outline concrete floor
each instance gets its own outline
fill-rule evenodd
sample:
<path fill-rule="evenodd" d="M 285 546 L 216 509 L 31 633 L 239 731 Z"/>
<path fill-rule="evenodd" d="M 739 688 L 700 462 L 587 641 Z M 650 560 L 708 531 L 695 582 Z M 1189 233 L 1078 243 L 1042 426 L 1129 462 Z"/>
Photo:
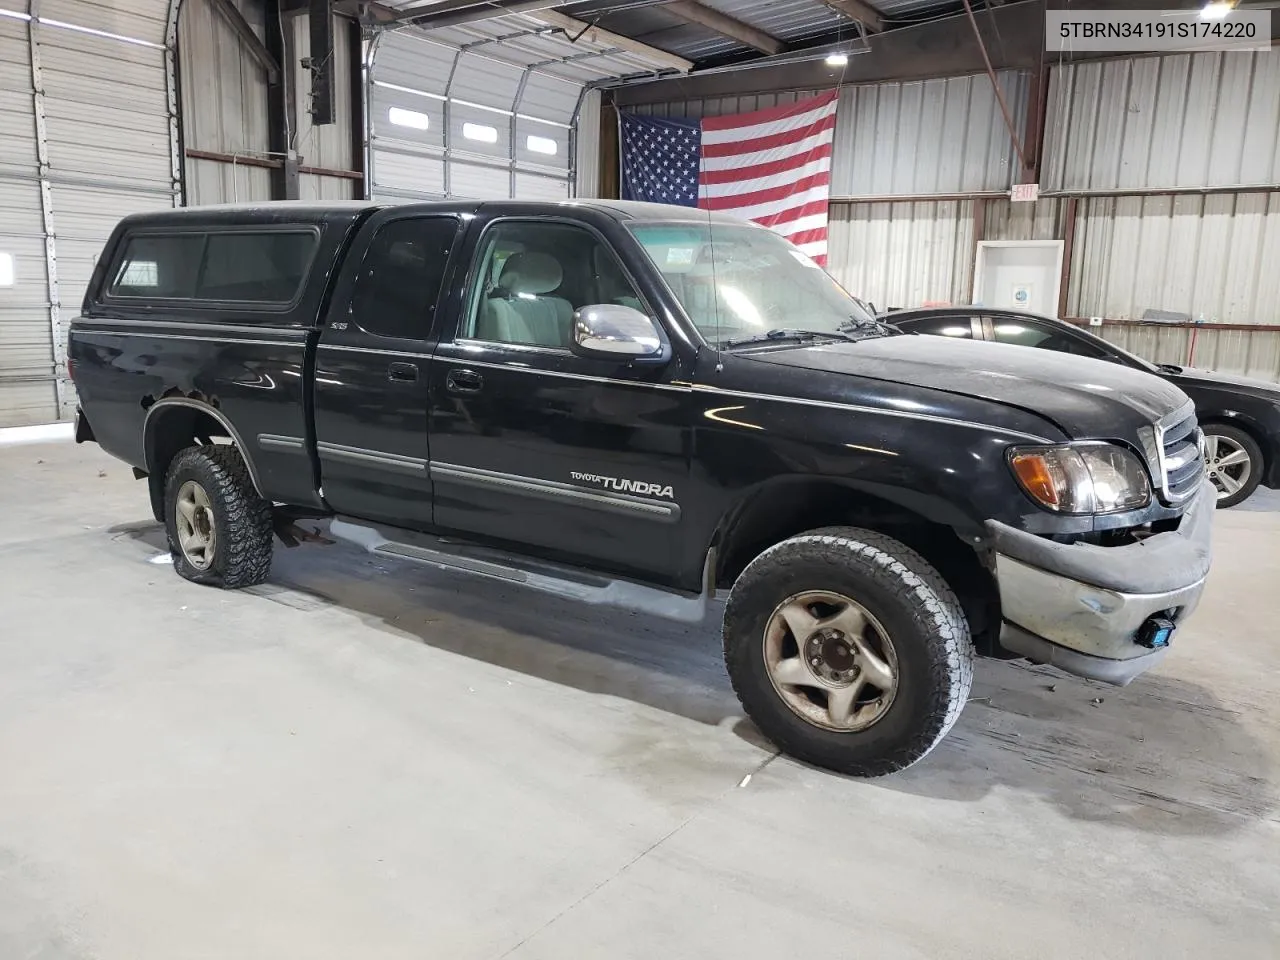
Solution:
<path fill-rule="evenodd" d="M 372 559 L 342 545 L 279 549 L 270 585 L 232 594 L 185 583 L 156 559 L 164 538 L 147 513 L 145 487 L 92 445 L 52 444 L 0 447 L 0 959 L 5 960 L 297 960 L 802 957 L 965 958 L 1280 957 L 1280 670 L 1275 657 L 1280 596 L 1280 497 L 1218 514 L 1216 567 L 1204 604 L 1161 670 L 1120 691 L 1023 665 L 984 662 L 959 727 L 926 761 L 899 777 L 860 783 L 801 766 L 756 744 L 721 671 L 716 627 L 686 628 L 627 614 L 593 612 L 500 586 Z"/>

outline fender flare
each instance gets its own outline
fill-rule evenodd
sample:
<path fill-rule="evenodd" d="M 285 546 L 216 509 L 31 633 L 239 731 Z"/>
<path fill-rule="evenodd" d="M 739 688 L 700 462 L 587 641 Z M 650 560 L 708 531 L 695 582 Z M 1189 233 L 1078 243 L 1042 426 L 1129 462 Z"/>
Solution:
<path fill-rule="evenodd" d="M 256 466 L 248 449 L 241 436 L 227 416 L 206 402 L 186 397 L 166 397 L 156 401 L 148 408 L 143 425 L 144 455 L 148 472 L 154 477 L 155 471 L 151 459 L 151 435 L 154 428 L 153 418 L 157 410 L 164 408 L 183 407 L 194 409 L 210 416 L 225 428 L 245 463 L 252 483 L 259 496 L 265 498 Z"/>

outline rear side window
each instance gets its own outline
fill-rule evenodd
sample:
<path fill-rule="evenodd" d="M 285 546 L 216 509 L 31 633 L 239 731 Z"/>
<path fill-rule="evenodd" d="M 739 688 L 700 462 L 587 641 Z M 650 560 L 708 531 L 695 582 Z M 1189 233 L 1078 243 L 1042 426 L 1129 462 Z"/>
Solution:
<path fill-rule="evenodd" d="M 307 275 L 318 238 L 313 231 L 254 231 L 215 233 L 147 234 L 129 238 L 106 291 L 110 297 L 268 304 L 287 304 L 295 299 Z"/>
<path fill-rule="evenodd" d="M 392 221 L 381 226 L 373 238 L 358 275 L 350 304 L 350 314 L 355 323 L 367 333 L 393 338 L 426 340 L 430 333 L 449 255 L 458 227 L 458 221 L 451 217 L 415 217 Z"/>
<path fill-rule="evenodd" d="M 260 233 L 222 233 L 208 235 L 203 268 L 195 297 L 202 300 L 266 303 L 288 303 L 294 299 L 305 278 L 316 240 L 313 233 L 264 232 Z"/>
<path fill-rule="evenodd" d="M 203 253 L 205 239 L 203 235 L 186 234 L 174 236 L 138 236 L 129 240 L 108 289 L 108 295 L 115 297 L 170 299 L 187 299 L 193 296 Z"/>

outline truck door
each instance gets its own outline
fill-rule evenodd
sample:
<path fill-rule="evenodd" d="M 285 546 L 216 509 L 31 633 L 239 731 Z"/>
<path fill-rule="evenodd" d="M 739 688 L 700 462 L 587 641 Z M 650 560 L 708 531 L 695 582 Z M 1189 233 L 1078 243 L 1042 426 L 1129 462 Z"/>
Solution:
<path fill-rule="evenodd" d="M 620 303 L 648 310 L 616 254 L 603 238 L 579 223 L 510 219 L 493 220 L 480 237 L 470 285 L 454 336 L 441 336 L 431 368 L 431 469 L 435 487 L 437 528 L 481 539 L 520 544 L 544 554 L 661 583 L 674 580 L 684 524 L 681 509 L 690 499 L 690 461 L 694 399 L 677 361 L 661 367 L 577 357 L 568 350 L 575 310 L 594 303 Z"/>
<path fill-rule="evenodd" d="M 384 212 L 367 224 L 347 257 L 358 266 L 338 283 L 316 352 L 313 401 L 315 437 L 324 500 L 337 513 L 419 529 L 432 525 L 432 488 L 428 468 L 428 367 L 436 336 L 442 290 L 461 223 L 458 216 L 417 214 L 392 210 Z"/>

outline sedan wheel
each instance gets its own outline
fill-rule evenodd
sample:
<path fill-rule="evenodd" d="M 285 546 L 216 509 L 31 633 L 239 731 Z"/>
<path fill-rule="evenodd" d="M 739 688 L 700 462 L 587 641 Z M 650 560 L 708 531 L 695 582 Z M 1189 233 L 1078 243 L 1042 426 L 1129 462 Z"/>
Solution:
<path fill-rule="evenodd" d="M 1215 487 L 1219 508 L 1231 507 L 1241 502 L 1251 495 L 1260 482 L 1263 466 L 1261 451 L 1252 437 L 1237 428 L 1223 425 L 1212 425 L 1204 428 L 1206 475 Z"/>

